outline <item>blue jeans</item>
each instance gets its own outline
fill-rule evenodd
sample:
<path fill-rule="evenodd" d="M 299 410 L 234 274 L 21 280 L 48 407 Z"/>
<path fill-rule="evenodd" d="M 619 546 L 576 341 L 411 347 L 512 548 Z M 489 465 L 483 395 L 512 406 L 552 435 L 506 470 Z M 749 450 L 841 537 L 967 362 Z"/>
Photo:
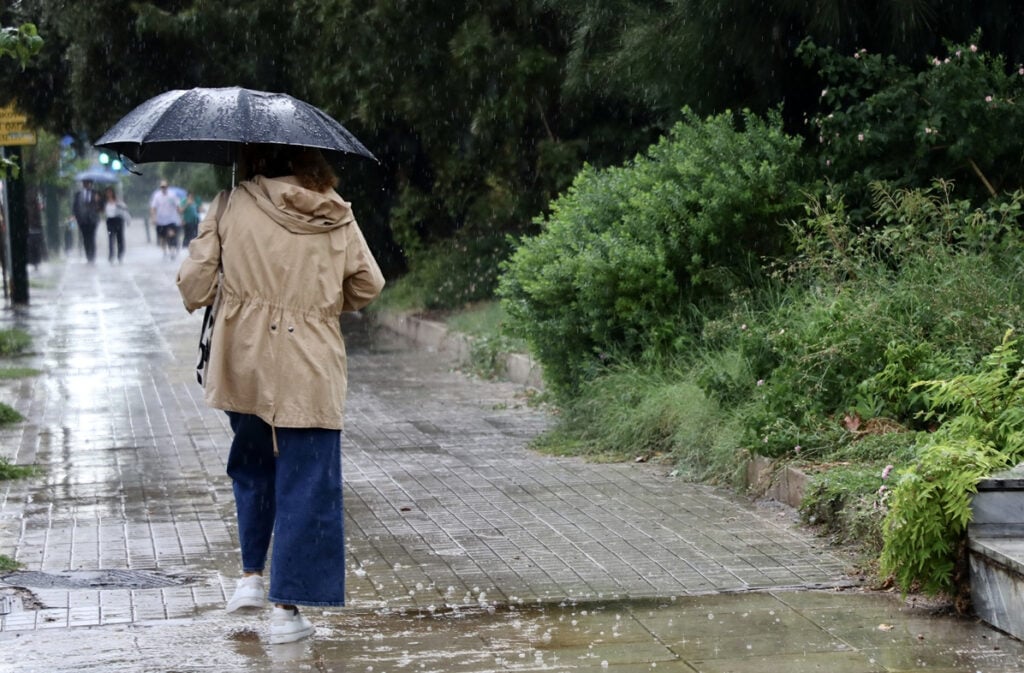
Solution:
<path fill-rule="evenodd" d="M 345 553 L 343 519 L 341 456 L 341 431 L 315 428 L 276 428 L 278 457 L 273 454 L 273 429 L 257 416 L 227 411 L 234 434 L 226 470 L 233 481 L 243 568 L 247 572 L 263 572 L 272 537 L 273 552 L 270 568 L 269 601 L 286 605 L 343 606 L 345 601 Z"/>

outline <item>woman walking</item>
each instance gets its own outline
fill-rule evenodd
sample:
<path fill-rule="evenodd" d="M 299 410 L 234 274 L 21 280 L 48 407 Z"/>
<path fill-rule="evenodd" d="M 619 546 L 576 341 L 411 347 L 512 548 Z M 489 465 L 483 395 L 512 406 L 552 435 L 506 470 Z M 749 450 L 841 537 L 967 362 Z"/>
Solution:
<path fill-rule="evenodd" d="M 234 434 L 227 463 L 235 494 L 243 574 L 226 610 L 261 609 L 268 599 L 274 604 L 270 624 L 270 642 L 285 643 L 308 637 L 315 631 L 296 606 L 342 606 L 345 599 L 345 556 L 342 503 L 341 447 L 347 368 L 339 314 L 362 308 L 378 295 L 385 282 L 347 203 L 333 189 L 337 179 L 318 150 L 282 146 L 248 146 L 241 167 L 244 180 L 228 194 L 222 192 L 211 205 L 178 275 L 178 287 L 189 311 L 211 304 L 219 291 L 205 390 L 208 405 L 227 411 Z M 271 540 L 269 595 L 264 594 L 264 573 Z"/>
<path fill-rule="evenodd" d="M 124 202 L 118 199 L 115 189 L 108 186 L 105 191 L 104 212 L 108 236 L 109 256 L 109 264 L 114 264 L 115 260 L 122 264 L 125 252 L 125 226 L 130 220 L 130 215 Z"/>

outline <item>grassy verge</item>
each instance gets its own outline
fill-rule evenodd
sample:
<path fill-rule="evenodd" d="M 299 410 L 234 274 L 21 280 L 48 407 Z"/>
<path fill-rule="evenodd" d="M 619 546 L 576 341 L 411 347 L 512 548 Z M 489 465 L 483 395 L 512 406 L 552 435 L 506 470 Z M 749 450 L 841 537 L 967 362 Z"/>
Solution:
<path fill-rule="evenodd" d="M 17 355 L 27 350 L 31 344 L 31 338 L 29 334 L 19 329 L 0 330 L 0 356 L 9 357 Z M 12 464 L 8 459 L 0 457 L 0 480 L 9 480 L 25 478 L 36 474 L 37 470 L 33 467 Z M 5 367 L 0 369 L 0 379 L 14 379 L 37 375 L 38 371 L 30 368 L 20 367 Z M 24 420 L 21 414 L 8 405 L 0 403 L 0 426 Z M 20 569 L 22 565 L 6 555 L 0 555 L 0 573 L 8 573 Z"/>
<path fill-rule="evenodd" d="M 31 344 L 31 336 L 23 330 L 16 328 L 0 330 L 0 356 L 8 357 L 22 353 L 28 349 Z"/>
<path fill-rule="evenodd" d="M 0 380 L 7 380 L 25 378 L 39 375 L 41 372 L 37 369 L 25 367 L 0 367 Z"/>

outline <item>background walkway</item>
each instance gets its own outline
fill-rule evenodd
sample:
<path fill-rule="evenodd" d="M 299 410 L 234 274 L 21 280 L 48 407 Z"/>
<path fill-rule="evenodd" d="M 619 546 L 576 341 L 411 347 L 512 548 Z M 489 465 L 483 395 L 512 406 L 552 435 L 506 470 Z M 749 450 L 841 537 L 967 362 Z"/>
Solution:
<path fill-rule="evenodd" d="M 431 651 L 453 644 L 452 637 L 409 639 L 405 619 L 415 615 L 503 614 L 509 610 L 573 610 L 573 625 L 617 605 L 619 618 L 646 604 L 653 610 L 687 596 L 739 593 L 742 599 L 705 597 L 700 619 L 716 622 L 706 605 L 727 611 L 803 609 L 778 597 L 783 589 L 850 585 L 843 560 L 818 540 L 792 527 L 789 513 L 753 509 L 722 491 L 669 478 L 662 467 L 634 463 L 602 465 L 536 455 L 525 446 L 549 421 L 513 384 L 478 381 L 451 370 L 450 364 L 352 316 L 345 319 L 350 355 L 350 393 L 344 451 L 349 608 L 314 615 L 321 628 L 317 642 L 294 654 L 302 668 L 332 660 L 328 653 L 352 636 L 376 642 L 429 642 Z M 79 256 L 32 272 L 31 308 L 4 314 L 4 324 L 22 326 L 33 335 L 35 352 L 16 363 L 42 369 L 40 376 L 0 384 L 0 398 L 26 415 L 27 422 L 0 431 L 0 454 L 17 463 L 39 465 L 39 477 L 0 484 L 0 551 L 24 565 L 0 587 L 0 670 L 264 670 L 290 670 L 261 648 L 262 621 L 232 622 L 221 610 L 239 572 L 231 486 L 223 470 L 230 434 L 224 414 L 206 408 L 193 369 L 200 315 L 186 315 L 173 282 L 179 261 L 164 260 L 136 223 L 130 230 L 125 265 L 87 264 Z M 490 640 L 487 668 L 478 662 L 457 670 L 528 669 L 537 661 L 502 661 Z M 450 655 L 439 655 L 440 670 L 454 670 Z M 659 661 L 652 655 L 633 655 L 628 663 Z M 225 636 L 238 646 L 222 658 Z M 649 624 L 638 641 L 651 646 Z M 543 634 L 531 633 L 525 642 L 543 642 Z M 143 663 L 156 656 L 165 669 Z M 753 589 L 777 592 L 744 597 Z"/>

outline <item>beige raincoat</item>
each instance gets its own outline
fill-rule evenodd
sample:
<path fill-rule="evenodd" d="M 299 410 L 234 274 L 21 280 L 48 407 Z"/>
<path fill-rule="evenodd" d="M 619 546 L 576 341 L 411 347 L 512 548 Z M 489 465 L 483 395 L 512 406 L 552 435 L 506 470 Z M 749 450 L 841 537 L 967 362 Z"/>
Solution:
<path fill-rule="evenodd" d="M 339 321 L 341 312 L 361 309 L 379 294 L 385 282 L 347 203 L 336 192 L 322 193 L 305 189 L 292 177 L 268 179 L 258 175 L 254 180 L 242 182 L 229 194 L 223 192 L 211 205 L 177 277 L 178 288 L 189 312 L 214 302 L 220 267 L 223 271 L 222 296 L 214 327 L 205 393 L 207 403 L 214 408 L 257 415 L 273 427 L 342 429 L 347 383 L 346 352 Z M 223 210 L 220 199 L 229 199 Z"/>

